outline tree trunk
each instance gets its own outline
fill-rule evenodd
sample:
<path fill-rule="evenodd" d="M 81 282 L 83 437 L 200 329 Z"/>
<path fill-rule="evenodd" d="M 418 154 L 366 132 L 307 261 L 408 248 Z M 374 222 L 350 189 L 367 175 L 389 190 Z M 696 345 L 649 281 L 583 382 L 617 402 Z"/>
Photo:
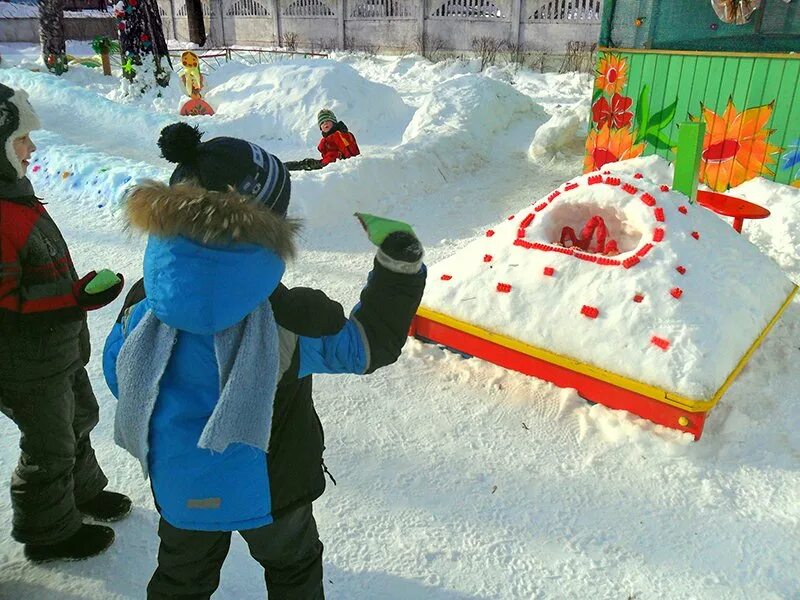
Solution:
<path fill-rule="evenodd" d="M 65 38 L 63 20 L 63 0 L 38 0 L 40 19 L 40 35 L 43 59 L 49 70 L 59 75 L 67 70 Z"/>
<path fill-rule="evenodd" d="M 187 12 L 189 35 L 190 41 L 201 46 L 205 45 L 206 37 L 206 33 L 201 0 L 185 0 Z"/>
<path fill-rule="evenodd" d="M 108 52 L 101 53 L 102 67 L 104 76 L 111 76 L 112 74 L 110 62 L 110 57 Z"/>

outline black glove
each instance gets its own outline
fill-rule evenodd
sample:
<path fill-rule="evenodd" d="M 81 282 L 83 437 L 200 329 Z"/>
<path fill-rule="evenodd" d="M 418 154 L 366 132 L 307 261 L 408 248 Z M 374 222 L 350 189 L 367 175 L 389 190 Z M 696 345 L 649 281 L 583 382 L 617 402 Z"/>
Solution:
<path fill-rule="evenodd" d="M 308 158 L 303 161 L 303 169 L 309 171 L 323 169 L 324 165 L 321 160 L 312 158 Z"/>
<path fill-rule="evenodd" d="M 381 244 L 380 249 L 383 253 L 393 260 L 407 263 L 417 263 L 421 261 L 423 256 L 423 249 L 421 244 L 415 236 L 409 233 L 401 231 L 396 231 L 389 234 Z"/>

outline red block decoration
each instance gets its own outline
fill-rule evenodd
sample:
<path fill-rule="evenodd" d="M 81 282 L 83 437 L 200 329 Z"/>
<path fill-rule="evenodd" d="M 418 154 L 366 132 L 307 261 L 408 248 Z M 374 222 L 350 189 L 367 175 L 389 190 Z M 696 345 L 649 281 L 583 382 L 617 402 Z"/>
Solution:
<path fill-rule="evenodd" d="M 447 274 L 443 274 L 441 277 L 441 280 L 444 281 L 448 281 L 452 279 L 452 276 Z"/>
<path fill-rule="evenodd" d="M 544 275 L 552 277 L 555 273 L 555 269 L 552 267 L 545 267 L 543 271 Z"/>
<path fill-rule="evenodd" d="M 684 275 L 686 272 L 686 268 L 681 265 L 676 268 L 676 271 L 682 275 Z"/>
<path fill-rule="evenodd" d="M 663 208 L 659 207 L 654 209 L 654 212 L 656 220 L 660 222 L 664 222 L 665 221 L 665 217 Z"/>
<path fill-rule="evenodd" d="M 618 186 L 621 184 L 621 180 L 619 178 L 613 177 L 607 177 L 605 181 L 607 185 Z"/>
<path fill-rule="evenodd" d="M 632 195 L 635 195 L 638 191 L 636 187 L 630 184 L 626 183 L 622 186 L 623 190 Z"/>
<path fill-rule="evenodd" d="M 534 219 L 535 214 L 531 213 L 530 212 L 523 220 L 520 224 L 521 229 L 522 228 L 526 228 L 531 224 Z"/>
<path fill-rule="evenodd" d="M 635 179 L 641 179 L 643 178 L 643 174 L 641 173 L 636 173 L 634 176 Z"/>
<path fill-rule="evenodd" d="M 633 299 L 634 302 L 636 303 L 640 303 L 643 301 L 644 297 L 642 294 L 636 294 Z"/>
<path fill-rule="evenodd" d="M 581 314 L 589 318 L 594 319 L 598 317 L 599 313 L 599 309 L 595 307 L 584 305 L 581 309 Z"/>
<path fill-rule="evenodd" d="M 579 184 L 577 183 L 571 183 L 565 186 L 565 191 L 570 191 L 579 187 Z"/>
<path fill-rule="evenodd" d="M 653 336 L 651 339 L 651 343 L 657 346 L 665 351 L 669 348 L 670 344 L 668 340 L 661 338 L 657 336 Z"/>
<path fill-rule="evenodd" d="M 497 286 L 497 291 L 503 293 L 509 293 L 511 290 L 511 285 L 506 283 L 498 283 Z"/>
<path fill-rule="evenodd" d="M 664 229 L 662 228 L 656 228 L 654 231 L 653 237 L 653 241 L 656 242 L 661 242 L 664 238 Z"/>
<path fill-rule="evenodd" d="M 602 183 L 603 179 L 602 175 L 593 175 L 588 178 L 588 185 L 593 185 L 597 184 Z"/>
<path fill-rule="evenodd" d="M 644 193 L 641 197 L 642 202 L 651 207 L 655 206 L 656 202 L 655 198 L 650 194 L 648 193 Z"/>
<path fill-rule="evenodd" d="M 486 237 L 491 237 L 495 234 L 494 230 L 490 229 L 486 231 Z"/>
<path fill-rule="evenodd" d="M 634 266 L 640 262 L 640 258 L 638 256 L 634 255 L 624 260 L 622 264 L 624 268 L 628 269 Z"/>
<path fill-rule="evenodd" d="M 548 196 L 547 200 L 548 202 L 552 202 L 555 198 L 559 196 L 561 192 L 559 190 L 555 190 Z"/>
<path fill-rule="evenodd" d="M 685 215 L 686 214 L 688 213 L 688 210 L 686 206 L 682 205 L 678 207 L 679 212 Z"/>
<path fill-rule="evenodd" d="M 513 220 L 515 217 L 515 215 L 510 215 L 508 218 L 509 221 Z"/>
<path fill-rule="evenodd" d="M 545 202 L 543 202 L 536 206 L 535 206 L 534 210 L 538 212 L 546 208 L 549 205 Z"/>
<path fill-rule="evenodd" d="M 699 240 L 700 239 L 700 235 L 699 232 L 695 231 L 694 230 L 691 234 L 692 236 L 695 240 Z"/>
<path fill-rule="evenodd" d="M 678 299 L 682 296 L 683 292 L 681 288 L 675 287 L 670 292 L 670 293 L 674 298 Z"/>
<path fill-rule="evenodd" d="M 670 187 L 667 185 L 662 185 L 661 184 L 660 189 L 662 192 L 666 192 L 670 191 Z"/>
<path fill-rule="evenodd" d="M 484 256 L 483 261 L 489 263 L 487 262 L 491 262 L 493 258 L 492 255 L 487 254 L 485 255 Z"/>

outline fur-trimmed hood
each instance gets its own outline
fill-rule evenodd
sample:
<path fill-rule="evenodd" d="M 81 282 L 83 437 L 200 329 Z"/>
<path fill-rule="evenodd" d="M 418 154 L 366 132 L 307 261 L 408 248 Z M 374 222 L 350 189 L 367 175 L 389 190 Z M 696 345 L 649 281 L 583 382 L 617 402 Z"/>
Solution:
<path fill-rule="evenodd" d="M 236 324 L 266 301 L 276 288 L 285 270 L 284 258 L 294 253 L 294 236 L 299 224 L 276 215 L 265 206 L 235 192 L 213 192 L 189 183 L 167 185 L 149 181 L 135 187 L 128 195 L 126 209 L 129 225 L 149 234 L 144 260 L 144 282 L 149 307 L 160 321 L 176 329 L 202 335 L 217 333 Z"/>
<path fill-rule="evenodd" d="M 243 195 L 232 189 L 226 192 L 209 191 L 194 183 L 188 182 L 169 185 L 154 181 L 145 181 L 132 189 L 127 195 L 126 212 L 129 225 L 150 234 L 166 238 L 180 236 L 209 246 L 224 246 L 232 243 L 251 244 L 271 249 L 284 259 L 292 258 L 295 253 L 295 237 L 300 228 L 298 221 L 281 217 L 273 212 L 265 205 L 254 202 L 251 197 Z"/>

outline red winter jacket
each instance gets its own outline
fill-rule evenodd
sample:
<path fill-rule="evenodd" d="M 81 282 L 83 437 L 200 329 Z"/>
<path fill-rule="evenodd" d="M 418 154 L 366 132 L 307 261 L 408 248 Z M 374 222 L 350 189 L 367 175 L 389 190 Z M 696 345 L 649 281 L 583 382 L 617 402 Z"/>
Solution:
<path fill-rule="evenodd" d="M 322 164 L 325 165 L 334 162 L 338 159 L 346 159 L 361 154 L 354 135 L 348 131 L 347 126 L 343 122 L 338 122 L 327 134 L 323 134 L 323 137 L 318 146 L 318 149 L 322 156 Z"/>

